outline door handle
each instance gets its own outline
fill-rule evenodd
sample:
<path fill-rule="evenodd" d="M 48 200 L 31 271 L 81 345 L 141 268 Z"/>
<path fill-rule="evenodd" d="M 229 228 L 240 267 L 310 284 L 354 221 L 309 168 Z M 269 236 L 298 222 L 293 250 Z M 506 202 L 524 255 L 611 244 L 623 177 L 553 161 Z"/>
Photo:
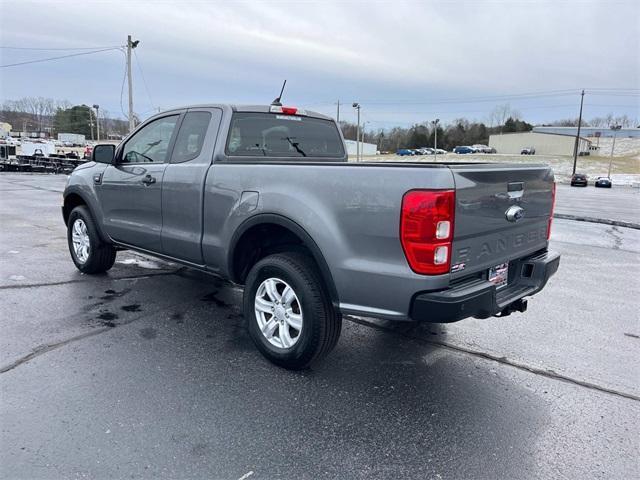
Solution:
<path fill-rule="evenodd" d="M 149 185 L 155 183 L 156 181 L 155 177 L 153 177 L 150 175 L 146 175 L 140 182 L 148 186 Z"/>

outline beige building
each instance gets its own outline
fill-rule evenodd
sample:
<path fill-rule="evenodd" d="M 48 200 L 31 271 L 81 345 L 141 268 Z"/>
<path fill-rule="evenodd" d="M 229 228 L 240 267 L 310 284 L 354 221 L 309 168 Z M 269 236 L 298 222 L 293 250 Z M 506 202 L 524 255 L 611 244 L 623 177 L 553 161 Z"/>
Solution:
<path fill-rule="evenodd" d="M 575 140 L 575 136 L 550 133 L 524 132 L 511 133 L 491 135 L 489 139 L 489 146 L 495 148 L 498 154 L 520 154 L 522 149 L 531 147 L 535 148 L 536 154 L 549 155 L 573 155 Z M 591 141 L 581 137 L 579 144 L 579 152 L 588 152 Z"/>
<path fill-rule="evenodd" d="M 11 133 L 12 127 L 9 123 L 4 122 L 0 122 L 0 138 L 5 138 Z"/>

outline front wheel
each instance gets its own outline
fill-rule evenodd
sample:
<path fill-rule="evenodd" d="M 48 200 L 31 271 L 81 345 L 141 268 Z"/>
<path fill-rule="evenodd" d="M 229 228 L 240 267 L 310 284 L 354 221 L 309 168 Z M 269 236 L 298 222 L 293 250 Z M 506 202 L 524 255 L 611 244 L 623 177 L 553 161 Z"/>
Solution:
<path fill-rule="evenodd" d="M 74 208 L 69 216 L 67 234 L 69 250 L 73 261 L 76 266 L 81 272 L 89 274 L 102 273 L 110 269 L 114 264 L 116 257 L 116 251 L 113 245 L 103 242 L 100 238 L 91 215 L 87 207 L 83 206 L 79 206 Z"/>
<path fill-rule="evenodd" d="M 332 304 L 314 261 L 308 256 L 301 253 L 284 253 L 271 255 L 259 261 L 251 270 L 247 278 L 244 294 L 244 314 L 248 323 L 249 333 L 260 352 L 273 363 L 288 369 L 303 369 L 320 360 L 332 350 L 340 335 L 342 318 Z"/>

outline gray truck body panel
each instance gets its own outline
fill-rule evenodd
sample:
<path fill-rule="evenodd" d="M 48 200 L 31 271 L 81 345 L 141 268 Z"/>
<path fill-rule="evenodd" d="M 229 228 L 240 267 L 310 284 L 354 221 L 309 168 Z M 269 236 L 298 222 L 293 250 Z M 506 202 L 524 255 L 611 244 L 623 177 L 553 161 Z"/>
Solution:
<path fill-rule="evenodd" d="M 412 300 L 419 293 L 448 289 L 452 282 L 484 271 L 491 266 L 525 256 L 547 248 L 546 228 L 551 210 L 553 175 L 549 167 L 536 165 L 434 164 L 422 163 L 348 163 L 346 153 L 344 158 L 242 158 L 229 156 L 225 150 L 232 113 L 236 111 L 269 112 L 269 107 L 238 107 L 226 105 L 200 105 L 166 112 L 151 118 L 140 126 L 164 116 L 179 115 L 177 131 L 186 111 L 206 111 L 212 114 L 203 147 L 197 158 L 181 163 L 141 164 L 87 164 L 75 170 L 69 179 L 65 195 L 80 195 L 88 205 L 104 237 L 117 244 L 181 262 L 233 279 L 230 261 L 238 234 L 247 223 L 260 218 L 283 218 L 304 232 L 328 270 L 327 275 L 336 294 L 335 301 L 343 313 L 400 320 L 409 320 Z M 402 195 L 413 189 L 456 189 L 456 204 L 452 264 L 464 264 L 464 268 L 456 273 L 430 276 L 414 273 L 408 265 L 399 237 Z M 524 219 L 516 224 L 505 221 L 504 212 L 515 201 L 527 210 Z M 522 194 L 507 192 L 507 184 L 523 183 Z M 153 184 L 140 183 L 150 175 L 156 180 Z M 116 151 L 116 159 L 127 142 L 126 138 Z M 307 112 L 310 116 L 327 119 L 324 115 Z"/>

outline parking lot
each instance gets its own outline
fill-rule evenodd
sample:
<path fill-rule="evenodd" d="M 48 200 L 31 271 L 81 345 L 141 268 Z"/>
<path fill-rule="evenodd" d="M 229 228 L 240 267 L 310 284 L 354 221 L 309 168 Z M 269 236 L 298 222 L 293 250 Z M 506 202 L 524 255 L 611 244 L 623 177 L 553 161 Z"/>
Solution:
<path fill-rule="evenodd" d="M 256 351 L 244 329 L 240 307 L 241 289 L 211 276 L 129 252 L 120 252 L 115 267 L 105 276 L 82 276 L 70 261 L 60 207 L 65 176 L 2 173 L 0 177 L 0 396 L 0 469 L 3 478 L 270 478 L 639 478 L 640 324 L 637 313 L 640 278 L 640 230 L 556 218 L 551 247 L 562 254 L 560 269 L 543 292 L 529 301 L 529 312 L 504 318 L 472 319 L 448 325 L 397 325 L 365 319 L 346 318 L 338 345 L 324 363 L 308 371 L 290 372 L 271 365 Z M 557 211 L 575 215 L 607 216 L 610 211 L 621 221 L 638 222 L 639 189 L 594 190 L 559 186 Z"/>

